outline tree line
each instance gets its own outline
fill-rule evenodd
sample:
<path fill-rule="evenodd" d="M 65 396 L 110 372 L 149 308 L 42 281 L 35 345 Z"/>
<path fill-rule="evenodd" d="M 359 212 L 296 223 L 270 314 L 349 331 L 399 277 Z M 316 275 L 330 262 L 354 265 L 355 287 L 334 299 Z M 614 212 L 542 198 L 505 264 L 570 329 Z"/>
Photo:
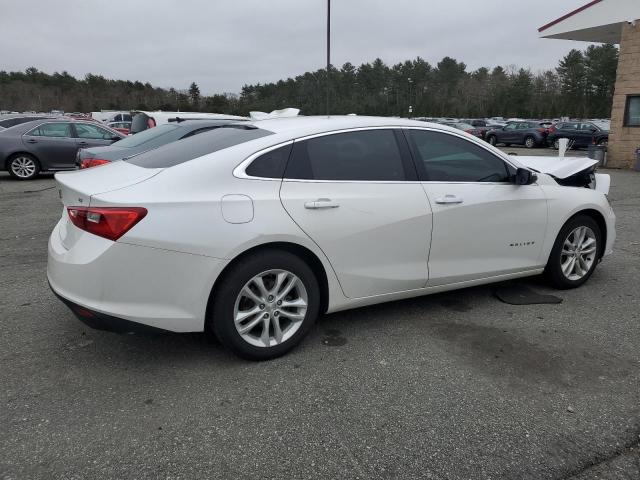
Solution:
<path fill-rule="evenodd" d="M 202 96 L 198 85 L 193 83 L 185 90 L 159 88 L 147 83 L 108 79 L 100 75 L 88 74 L 81 80 L 65 71 L 48 74 L 32 67 L 22 72 L 0 71 L 0 109 L 20 111 L 42 111 L 57 110 L 86 112 L 103 109 L 132 110 L 202 111 L 244 115 L 252 110 L 265 111 L 294 106 L 307 115 L 326 113 L 327 72 L 329 79 L 330 112 L 334 114 L 350 113 L 387 116 L 460 117 L 489 117 L 494 116 L 536 118 L 549 118 L 561 116 L 592 118 L 609 118 L 616 75 L 618 51 L 614 45 L 591 46 L 582 51 L 573 49 L 561 60 L 556 68 L 538 72 L 513 66 L 489 68 L 482 67 L 470 72 L 464 63 L 446 56 L 434 66 L 420 57 L 390 66 L 378 59 L 357 67 L 347 62 L 339 68 L 321 69 L 276 82 L 243 86 L 239 94 L 222 93 Z"/>

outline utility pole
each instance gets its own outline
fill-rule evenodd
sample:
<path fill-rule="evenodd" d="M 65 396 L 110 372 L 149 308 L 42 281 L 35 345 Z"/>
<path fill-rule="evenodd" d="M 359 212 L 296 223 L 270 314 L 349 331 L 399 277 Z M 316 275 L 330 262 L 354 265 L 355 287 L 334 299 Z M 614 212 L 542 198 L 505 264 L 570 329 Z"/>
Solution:
<path fill-rule="evenodd" d="M 331 4 L 331 0 L 327 0 L 327 31 L 326 29 L 327 37 L 327 53 L 326 76 L 326 113 L 328 117 L 330 114 L 330 18 Z"/>

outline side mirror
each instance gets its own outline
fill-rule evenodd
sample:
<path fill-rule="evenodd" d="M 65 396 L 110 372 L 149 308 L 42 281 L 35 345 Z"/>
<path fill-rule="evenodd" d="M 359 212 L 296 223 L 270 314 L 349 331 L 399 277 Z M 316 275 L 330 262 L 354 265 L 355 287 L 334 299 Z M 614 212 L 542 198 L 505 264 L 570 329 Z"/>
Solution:
<path fill-rule="evenodd" d="M 115 136 L 110 139 L 114 142 L 118 142 L 117 141 L 121 140 L 121 137 L 117 136 Z"/>
<path fill-rule="evenodd" d="M 592 128 L 589 130 L 593 133 L 597 132 L 597 129 L 596 128 Z"/>
<path fill-rule="evenodd" d="M 529 185 L 533 183 L 537 180 L 537 176 L 530 170 L 523 168 L 518 168 L 516 172 L 515 179 L 515 185 Z"/>

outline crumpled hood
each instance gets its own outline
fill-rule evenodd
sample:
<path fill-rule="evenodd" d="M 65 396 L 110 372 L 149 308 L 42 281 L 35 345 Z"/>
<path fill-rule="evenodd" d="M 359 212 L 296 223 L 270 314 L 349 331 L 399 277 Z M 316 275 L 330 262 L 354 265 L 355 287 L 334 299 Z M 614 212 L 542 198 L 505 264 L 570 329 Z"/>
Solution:
<path fill-rule="evenodd" d="M 591 168 L 599 162 L 593 159 L 580 157 L 570 157 L 536 156 L 518 156 L 514 159 L 524 166 L 535 170 L 542 173 L 548 174 L 559 179 L 564 179 L 584 170 Z"/>

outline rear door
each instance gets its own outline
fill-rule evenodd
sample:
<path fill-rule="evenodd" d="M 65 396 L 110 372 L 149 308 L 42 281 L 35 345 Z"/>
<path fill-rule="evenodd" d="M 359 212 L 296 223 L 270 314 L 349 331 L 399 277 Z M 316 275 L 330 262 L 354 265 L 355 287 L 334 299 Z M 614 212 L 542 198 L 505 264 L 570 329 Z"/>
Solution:
<path fill-rule="evenodd" d="M 423 288 L 428 278 L 428 259 L 431 231 L 431 210 L 424 191 L 417 179 L 415 168 L 411 161 L 406 142 L 401 132 L 390 129 L 361 129 L 345 132 L 325 134 L 295 142 L 285 173 L 281 189 L 281 201 L 287 212 L 300 227 L 326 254 L 334 269 L 346 296 L 356 298 Z"/>
<path fill-rule="evenodd" d="M 51 169 L 55 170 L 73 168 L 75 165 L 75 156 L 77 148 L 70 122 L 59 121 L 43 123 L 23 135 L 23 141 L 28 151 L 34 154 L 40 162 L 43 169 L 47 170 Z"/>
<path fill-rule="evenodd" d="M 597 129 L 594 124 L 588 123 L 580 123 L 576 140 L 576 146 L 585 147 L 592 144 L 596 133 Z"/>
<path fill-rule="evenodd" d="M 545 262 L 541 258 L 541 249 L 545 235 L 547 220 L 547 201 L 539 185 L 515 185 L 510 179 L 515 170 L 502 159 L 484 147 L 459 136 L 443 132 L 420 129 L 406 129 L 424 188 L 430 201 L 433 214 L 433 228 L 429 261 L 429 286 L 455 283 L 535 269 Z"/>

